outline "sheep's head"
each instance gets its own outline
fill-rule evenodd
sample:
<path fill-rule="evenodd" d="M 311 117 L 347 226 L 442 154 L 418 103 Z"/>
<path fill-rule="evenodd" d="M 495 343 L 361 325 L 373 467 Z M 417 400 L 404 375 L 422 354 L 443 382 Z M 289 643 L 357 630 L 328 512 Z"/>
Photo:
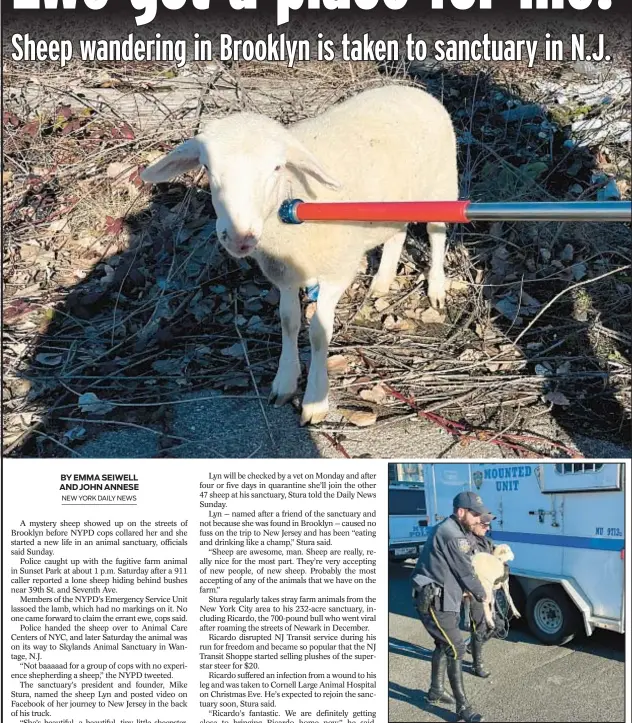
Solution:
<path fill-rule="evenodd" d="M 261 237 L 265 220 L 278 209 L 283 200 L 287 199 L 288 173 L 306 174 L 329 188 L 337 189 L 341 186 L 321 165 L 311 152 L 280 124 L 264 116 L 250 113 L 240 113 L 211 121 L 201 134 L 183 143 L 142 173 L 142 180 L 154 183 L 162 182 L 203 165 L 209 177 L 213 205 L 217 215 L 217 234 L 220 241 L 230 254 L 236 257 L 248 256 L 255 248 Z"/>
<path fill-rule="evenodd" d="M 509 545 L 503 543 L 499 545 L 494 548 L 494 555 L 504 563 L 507 563 L 514 560 L 514 555 Z"/>

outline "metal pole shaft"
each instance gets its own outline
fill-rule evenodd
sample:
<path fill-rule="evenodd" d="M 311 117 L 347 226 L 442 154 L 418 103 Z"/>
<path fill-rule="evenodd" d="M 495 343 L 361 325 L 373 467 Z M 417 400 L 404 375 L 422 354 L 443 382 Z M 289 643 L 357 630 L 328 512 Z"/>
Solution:
<path fill-rule="evenodd" d="M 465 223 L 477 220 L 491 221 L 496 220 L 514 221 L 519 220 L 546 221 L 583 221 L 598 222 L 615 221 L 630 222 L 632 218 L 632 203 L 626 201 L 608 202 L 540 202 L 508 203 L 472 203 L 468 201 L 442 202 L 362 202 L 306 203 L 298 199 L 284 201 L 279 211 L 280 219 L 286 223 L 297 224 L 309 221 L 403 222 L 434 222 Z"/>
<path fill-rule="evenodd" d="M 496 220 L 514 221 L 521 220 L 546 221 L 586 221 L 595 222 L 618 221 L 630 221 L 632 214 L 632 204 L 628 202 L 526 202 L 522 203 L 472 203 L 466 208 L 466 215 L 470 221 L 479 220 L 491 221 Z"/>

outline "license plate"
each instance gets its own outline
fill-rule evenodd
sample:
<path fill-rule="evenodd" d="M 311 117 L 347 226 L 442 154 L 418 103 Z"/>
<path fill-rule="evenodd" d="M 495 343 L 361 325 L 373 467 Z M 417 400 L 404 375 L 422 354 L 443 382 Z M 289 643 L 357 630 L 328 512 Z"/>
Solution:
<path fill-rule="evenodd" d="M 399 557 L 405 557 L 416 556 L 418 552 L 418 547 L 406 547 L 404 548 L 400 548 L 396 550 L 396 555 Z"/>

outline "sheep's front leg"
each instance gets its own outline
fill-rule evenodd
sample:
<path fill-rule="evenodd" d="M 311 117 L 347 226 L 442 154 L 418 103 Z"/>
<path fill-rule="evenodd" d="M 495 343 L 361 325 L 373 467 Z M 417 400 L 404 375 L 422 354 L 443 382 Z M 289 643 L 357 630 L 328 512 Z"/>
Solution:
<path fill-rule="evenodd" d="M 320 281 L 318 297 L 315 313 L 310 322 L 311 359 L 305 395 L 303 400 L 301 422 L 302 426 L 309 423 L 316 424 L 324 420 L 328 412 L 328 385 L 327 362 L 328 349 L 333 333 L 334 318 L 336 305 L 347 287 L 348 282 L 340 282 Z"/>
<path fill-rule="evenodd" d="M 445 304 L 445 273 L 444 269 L 445 257 L 446 233 L 446 225 L 442 223 L 427 223 L 427 229 L 430 241 L 431 253 L 431 262 L 428 277 L 428 296 L 432 306 L 436 308 L 443 308 Z"/>
<path fill-rule="evenodd" d="M 390 287 L 396 277 L 398 264 L 406 238 L 407 231 L 403 230 L 392 237 L 384 243 L 380 264 L 377 272 L 372 282 L 369 293 L 373 297 L 385 296 L 389 293 Z"/>
<path fill-rule="evenodd" d="M 301 320 L 301 310 L 297 287 L 280 288 L 280 301 L 279 305 L 282 331 L 282 350 L 278 370 L 272 385 L 269 401 L 278 407 L 286 403 L 296 394 L 300 372 L 300 365 L 298 353 L 298 336 Z"/>

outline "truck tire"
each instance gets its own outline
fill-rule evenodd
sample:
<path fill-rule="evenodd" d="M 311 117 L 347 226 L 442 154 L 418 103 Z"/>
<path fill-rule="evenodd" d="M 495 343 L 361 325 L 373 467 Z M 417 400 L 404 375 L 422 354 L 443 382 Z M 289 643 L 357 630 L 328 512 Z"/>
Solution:
<path fill-rule="evenodd" d="M 560 585 L 545 585 L 537 588 L 531 592 L 526 601 L 526 616 L 529 629 L 540 641 L 547 645 L 564 645 L 573 639 L 577 633 L 581 631 L 581 617 L 577 609 Z"/>

